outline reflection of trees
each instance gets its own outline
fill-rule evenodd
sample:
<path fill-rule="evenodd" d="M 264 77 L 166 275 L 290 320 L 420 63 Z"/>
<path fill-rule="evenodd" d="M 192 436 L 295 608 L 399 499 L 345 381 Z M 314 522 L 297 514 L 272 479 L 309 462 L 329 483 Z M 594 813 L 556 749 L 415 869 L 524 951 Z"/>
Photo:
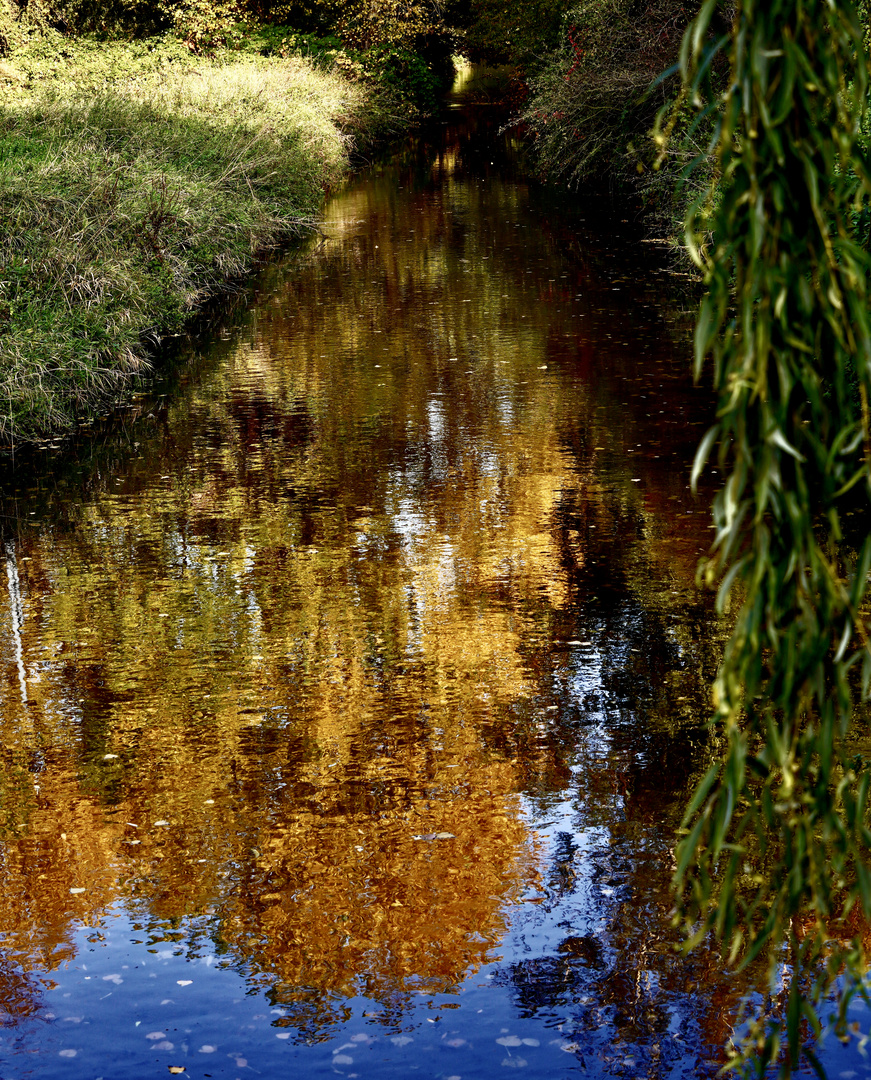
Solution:
<path fill-rule="evenodd" d="M 558 257 L 559 239 L 524 228 L 523 190 L 507 183 L 481 188 L 462 179 L 475 147 L 443 145 L 432 157 L 413 145 L 399 171 L 444 182 L 444 198 L 424 182 L 411 199 L 397 199 L 393 174 L 334 200 L 326 230 L 335 239 L 298 266 L 290 280 L 272 279 L 219 367 L 123 436 L 138 452 L 106 446 L 81 477 L 40 482 L 28 501 L 3 507 L 17 522 L 28 701 L 21 702 L 15 656 L 1 640 L 4 922 L 10 950 L 50 968 L 77 918 L 95 918 L 118 895 L 135 898 L 162 921 L 215 908 L 225 948 L 255 977 L 264 971 L 293 1023 L 315 1033 L 336 1019 L 347 993 L 367 993 L 389 1011 L 413 988 L 448 989 L 485 958 L 504 930 L 504 906 L 527 889 L 539 857 L 521 815 L 518 791 L 544 796 L 575 783 L 593 823 L 615 835 L 646 780 L 639 759 L 666 755 L 677 779 L 697 766 L 689 750 L 714 646 L 698 633 L 709 615 L 691 598 L 696 552 L 707 536 L 689 509 L 683 483 L 641 453 L 629 473 L 623 459 L 647 422 L 597 380 L 596 364 L 627 363 L 603 348 L 594 357 L 580 324 L 605 317 L 563 277 L 544 283 L 535 268 Z M 629 924 L 599 951 L 589 933 L 570 932 L 548 971 L 613 973 L 615 953 L 636 950 Z M 551 891 L 569 897 L 587 870 L 567 848 L 550 871 Z M 656 427 L 657 454 L 687 433 Z M 649 809 L 651 827 L 674 816 L 668 801 Z M 640 837 L 627 833 L 621 844 L 629 861 Z M 34 507 L 46 516 L 37 529 L 26 521 Z M 604 744 L 591 722 L 615 729 Z M 651 940 L 668 922 L 657 908 Z"/>
<path fill-rule="evenodd" d="M 42 1005 L 42 988 L 35 976 L 24 970 L 8 957 L 0 957 L 0 1027 L 10 1027 L 27 1018 L 37 1015 Z"/>
<path fill-rule="evenodd" d="M 633 699 L 621 696 L 619 719 L 606 736 L 588 739 L 588 767 L 575 773 L 575 831 L 559 836 L 542 879 L 546 907 L 566 911 L 564 936 L 549 954 L 506 966 L 499 980 L 512 987 L 521 1014 L 564 1017 L 560 1030 L 575 1055 L 590 1069 L 606 1069 L 609 1075 L 660 1077 L 693 1059 L 693 1075 L 714 1076 L 725 1060 L 724 1051 L 743 995 L 753 986 L 753 975 L 725 975 L 718 950 L 700 947 L 688 958 L 679 953 L 680 936 L 671 925 L 671 887 L 673 836 L 683 810 L 685 796 L 707 756 L 705 733 L 666 728 L 655 718 L 649 726 L 638 720 L 638 705 L 649 693 L 640 679 Z"/>
<path fill-rule="evenodd" d="M 421 806 L 402 820 L 380 825 L 378 813 L 324 820 L 312 828 L 297 820 L 269 838 L 262 855 L 238 883 L 237 893 L 225 903 L 222 935 L 240 954 L 268 967 L 278 979 L 277 996 L 288 996 L 298 987 L 314 986 L 350 997 L 361 993 L 386 1004 L 397 994 L 419 988 L 441 993 L 452 988 L 469 968 L 479 965 L 505 929 L 497 898 L 503 903 L 522 892 L 530 868 L 513 862 L 526 843 L 524 828 L 500 801 L 481 793 L 471 793 L 460 801 L 439 805 L 434 816 Z M 414 839 L 422 825 L 453 836 L 445 839 Z M 325 1009 L 331 1009 L 331 998 L 324 998 Z"/>

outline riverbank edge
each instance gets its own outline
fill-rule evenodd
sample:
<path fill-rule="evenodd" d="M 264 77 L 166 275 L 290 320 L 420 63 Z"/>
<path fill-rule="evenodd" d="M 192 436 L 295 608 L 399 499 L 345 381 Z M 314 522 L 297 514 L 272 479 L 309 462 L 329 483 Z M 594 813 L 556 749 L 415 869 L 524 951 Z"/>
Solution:
<path fill-rule="evenodd" d="M 195 57 L 176 39 L 112 43 L 42 36 L 27 49 L 0 59 L 0 453 L 65 434 L 127 400 L 153 367 L 162 337 L 180 332 L 211 298 L 241 286 L 271 253 L 315 229 L 325 194 L 353 168 L 354 153 L 383 143 L 411 125 L 415 116 L 386 91 L 334 66 L 328 70 L 307 60 L 222 53 Z"/>

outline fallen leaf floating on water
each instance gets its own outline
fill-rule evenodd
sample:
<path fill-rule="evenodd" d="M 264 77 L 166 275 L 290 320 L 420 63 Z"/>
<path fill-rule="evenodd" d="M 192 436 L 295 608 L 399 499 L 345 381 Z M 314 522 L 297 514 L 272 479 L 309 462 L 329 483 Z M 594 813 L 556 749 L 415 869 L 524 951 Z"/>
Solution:
<path fill-rule="evenodd" d="M 169 1066 L 168 1069 L 171 1074 L 180 1074 L 186 1072 L 186 1067 L 182 1066 Z"/>

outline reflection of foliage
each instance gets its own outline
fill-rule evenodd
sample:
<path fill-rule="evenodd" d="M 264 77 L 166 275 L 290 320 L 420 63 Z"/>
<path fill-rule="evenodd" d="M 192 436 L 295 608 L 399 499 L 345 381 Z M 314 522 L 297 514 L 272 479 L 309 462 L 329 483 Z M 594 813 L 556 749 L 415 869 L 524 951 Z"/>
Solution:
<path fill-rule="evenodd" d="M 0 956 L 0 1028 L 12 1026 L 26 1018 L 36 1015 L 42 1005 L 42 986 L 37 978 L 25 971 L 6 956 Z"/>
<path fill-rule="evenodd" d="M 858 502 L 866 516 L 870 458 L 868 395 L 871 384 L 871 323 L 868 308 L 869 259 L 854 231 L 853 211 L 867 205 L 871 181 L 856 141 L 868 86 L 862 28 L 851 3 L 748 1 L 739 5 L 731 36 L 731 85 L 718 101 L 710 89 L 707 38 L 710 4 L 691 26 L 685 41 L 684 75 L 700 105 L 719 107 L 715 137 L 723 183 L 710 219 L 714 237 L 708 250 L 699 244 L 711 208 L 701 202 L 688 220 L 692 249 L 709 282 L 696 329 L 697 364 L 711 352 L 721 397 L 719 421 L 700 446 L 697 469 L 719 440 L 721 465 L 730 475 L 714 506 L 717 548 L 708 576 L 724 575 L 719 602 L 737 585 L 743 602 L 716 686 L 717 716 L 727 746 L 693 799 L 687 818 L 692 830 L 680 847 L 678 878 L 684 912 L 697 940 L 712 930 L 736 958 L 769 957 L 771 979 L 784 978 L 785 1041 L 776 1021 L 759 1014 L 738 1057 L 760 1075 L 774 1062 L 786 1075 L 814 1052 L 803 1044 L 803 1024 L 818 1032 L 817 1008 L 838 973 L 845 974 L 838 1031 L 846 1032 L 846 1006 L 863 981 L 867 962 L 848 914 L 871 916 L 869 773 L 849 728 L 859 679 L 866 694 L 871 678 L 871 656 L 862 609 L 871 561 L 871 538 L 861 537 L 858 555 L 841 542 L 845 519 Z"/>
<path fill-rule="evenodd" d="M 4 743 L 20 739 L 22 764 L 43 769 L 9 776 L 10 818 L 27 825 L 7 846 L 3 919 L 17 948 L 29 948 L 41 910 L 81 915 L 124 894 L 164 920 L 214 908 L 224 955 L 287 1007 L 286 1022 L 320 1032 L 341 1007 L 335 986 L 386 996 L 412 986 L 445 989 L 485 956 L 537 858 L 516 792 L 578 792 L 600 829 L 611 829 L 644 787 L 639 726 L 678 728 L 692 722 L 713 645 L 685 611 L 706 523 L 686 513 L 684 480 L 640 454 L 634 467 L 646 482 L 600 482 L 624 430 L 663 456 L 687 444 L 689 380 L 667 390 L 670 418 L 648 419 L 631 386 L 646 391 L 657 362 L 680 371 L 668 347 L 638 375 L 636 349 L 619 346 L 605 354 L 620 387 L 616 425 L 590 344 L 579 339 L 574 280 L 545 281 L 525 271 L 559 256 L 561 238 L 538 228 L 519 241 L 525 191 L 517 184 L 464 182 L 463 169 L 484 140 L 473 130 L 460 145 L 447 136 L 432 156 L 409 138 L 396 173 L 345 189 L 327 208 L 328 245 L 261 280 L 261 299 L 233 343 L 214 343 L 212 357 L 166 405 L 138 403 L 139 421 L 86 444 L 93 457 L 77 479 L 46 469 L 13 534 L 27 609 L 24 636 L 31 697 L 24 707 L 8 640 L 1 636 Z M 588 715 L 625 727 L 633 760 L 618 771 L 584 749 Z M 585 660 L 572 645 L 580 619 L 610 659 L 597 702 L 578 690 Z M 698 769 L 681 735 L 653 767 L 682 782 Z M 585 302 L 582 321 L 601 361 L 612 311 Z M 615 277 L 587 251 L 577 274 L 591 292 Z M 635 302 L 621 329 L 648 348 L 652 324 Z M 21 914 L 30 870 L 47 875 L 32 892 L 41 906 Z M 636 836 L 663 818 L 648 798 Z M 396 199 L 396 175 L 419 186 L 405 201 Z M 431 198 L 430 176 L 442 171 L 445 200 Z M 626 955 L 637 941 L 627 920 L 619 948 Z M 25 819 L 37 779 L 41 814 Z M 93 887 L 70 904 L 69 888 Z M 11 497 L 0 522 L 15 521 Z M 661 928 L 665 907 L 647 912 Z"/>
<path fill-rule="evenodd" d="M 338 806 L 328 815 L 295 814 L 263 841 L 263 853 L 237 895 L 223 906 L 222 936 L 238 956 L 249 957 L 276 977 L 278 997 L 288 988 L 314 986 L 329 992 L 322 1002 L 322 1026 L 334 1009 L 329 996 L 338 991 L 346 998 L 359 994 L 388 1003 L 396 994 L 425 986 L 433 992 L 449 992 L 470 968 L 482 963 L 505 929 L 505 920 L 495 896 L 506 902 L 518 899 L 532 870 L 535 855 L 516 805 L 486 794 L 478 785 L 504 782 L 504 768 L 476 778 L 475 788 L 431 811 L 424 800 L 401 809 L 392 798 L 382 800 L 379 813 L 342 813 Z M 445 839 L 414 839 L 421 828 L 445 835 Z"/>

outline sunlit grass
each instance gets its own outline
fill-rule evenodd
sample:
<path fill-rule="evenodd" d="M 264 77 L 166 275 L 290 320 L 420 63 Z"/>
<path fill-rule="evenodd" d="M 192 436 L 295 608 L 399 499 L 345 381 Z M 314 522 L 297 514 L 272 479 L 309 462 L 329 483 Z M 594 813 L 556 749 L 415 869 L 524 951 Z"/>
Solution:
<path fill-rule="evenodd" d="M 111 47 L 99 61 L 86 46 L 83 63 L 39 68 L 28 55 L 10 58 L 5 93 L 0 87 L 0 442 L 19 441 L 71 426 L 78 416 L 104 406 L 130 378 L 148 367 L 148 345 L 177 328 L 202 300 L 248 271 L 257 255 L 313 225 L 323 190 L 337 180 L 346 166 L 351 138 L 371 117 L 364 88 L 299 59 L 265 61 L 254 58 L 210 61 L 174 56 L 170 65 L 142 55 L 125 79 Z"/>

